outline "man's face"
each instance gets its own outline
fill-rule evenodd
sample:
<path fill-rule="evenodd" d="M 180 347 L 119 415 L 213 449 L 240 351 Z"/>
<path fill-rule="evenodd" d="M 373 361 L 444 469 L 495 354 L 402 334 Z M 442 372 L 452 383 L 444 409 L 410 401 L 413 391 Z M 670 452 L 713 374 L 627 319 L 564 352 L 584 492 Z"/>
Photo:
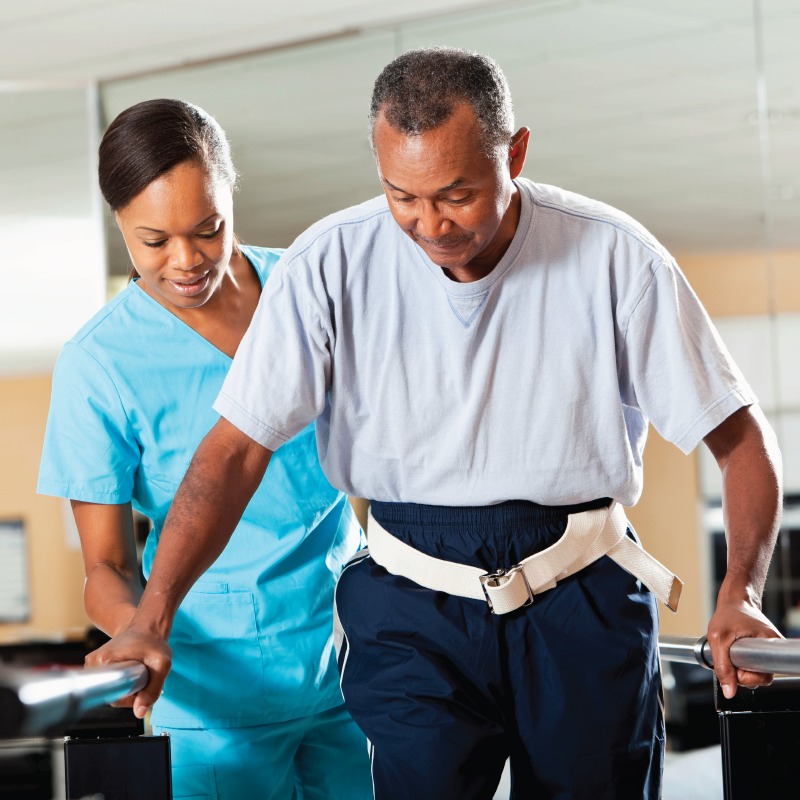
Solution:
<path fill-rule="evenodd" d="M 505 156 L 487 157 L 482 148 L 478 126 L 473 109 L 468 104 L 459 104 L 449 119 L 438 127 L 420 135 L 409 136 L 392 128 L 381 113 L 374 126 L 374 141 L 378 171 L 393 217 L 402 230 L 420 246 L 432 261 L 446 271 L 451 278 L 464 282 L 477 280 L 491 272 L 506 250 L 515 233 L 519 217 L 519 195 L 512 181 L 522 169 L 529 131 L 523 128 L 515 135 Z"/>

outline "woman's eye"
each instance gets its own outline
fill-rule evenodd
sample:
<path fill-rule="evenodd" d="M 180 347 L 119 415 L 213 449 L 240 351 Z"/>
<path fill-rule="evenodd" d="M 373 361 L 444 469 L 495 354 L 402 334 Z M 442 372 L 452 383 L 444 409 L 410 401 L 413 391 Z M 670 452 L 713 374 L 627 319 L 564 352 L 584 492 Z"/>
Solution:
<path fill-rule="evenodd" d="M 167 240 L 160 240 L 150 241 L 144 240 L 143 243 L 146 247 L 157 248 L 162 247 Z"/>
<path fill-rule="evenodd" d="M 213 239 L 221 232 L 222 228 L 221 226 L 213 230 L 199 233 L 198 232 L 198 237 L 206 239 Z"/>

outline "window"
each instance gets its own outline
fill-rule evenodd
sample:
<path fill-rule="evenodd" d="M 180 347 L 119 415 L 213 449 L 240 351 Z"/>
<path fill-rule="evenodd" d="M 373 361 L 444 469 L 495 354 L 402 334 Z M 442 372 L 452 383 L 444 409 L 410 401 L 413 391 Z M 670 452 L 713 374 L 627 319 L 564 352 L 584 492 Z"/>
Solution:
<path fill-rule="evenodd" d="M 30 609 L 27 546 L 24 523 L 20 520 L 0 521 L 0 622 L 24 622 L 29 619 Z"/>

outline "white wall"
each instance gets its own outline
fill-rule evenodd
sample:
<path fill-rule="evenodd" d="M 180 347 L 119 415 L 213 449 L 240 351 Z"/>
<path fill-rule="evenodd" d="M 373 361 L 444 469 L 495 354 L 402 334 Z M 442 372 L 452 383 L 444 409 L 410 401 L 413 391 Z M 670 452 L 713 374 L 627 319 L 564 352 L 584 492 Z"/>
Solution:
<path fill-rule="evenodd" d="M 105 272 L 101 207 L 95 188 L 96 180 L 94 164 L 97 137 L 93 125 L 93 93 L 85 90 L 51 90 L 0 95 L 0 214 L 0 375 L 48 373 L 62 344 L 102 305 L 105 297 Z"/>

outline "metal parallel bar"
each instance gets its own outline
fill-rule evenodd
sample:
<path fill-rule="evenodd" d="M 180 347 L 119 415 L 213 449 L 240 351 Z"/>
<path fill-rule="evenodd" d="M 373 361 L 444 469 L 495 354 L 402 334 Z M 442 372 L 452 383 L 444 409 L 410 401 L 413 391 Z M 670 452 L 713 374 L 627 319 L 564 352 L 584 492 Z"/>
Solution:
<path fill-rule="evenodd" d="M 122 662 L 110 667 L 77 669 L 60 667 L 46 670 L 0 667 L 0 739 L 34 736 L 72 723 L 90 709 L 113 702 L 144 687 L 148 678 L 147 668 L 139 662 Z"/>
<path fill-rule="evenodd" d="M 749 638 L 737 640 L 731 647 L 731 661 L 737 668 L 752 671 L 786 675 L 800 676 L 800 639 L 777 639 Z M 659 640 L 659 652 L 663 660 L 684 663 L 698 664 L 709 669 L 713 669 L 713 657 L 708 642 L 703 638 L 662 635 Z"/>
<path fill-rule="evenodd" d="M 0 738 L 13 738 L 37 735 L 72 723 L 88 710 L 117 700 L 142 688 L 147 682 L 148 674 L 145 666 L 136 661 L 108 667 L 79 669 L 57 668 L 49 670 L 19 669 L 0 666 Z M 800 639 L 742 639 L 734 643 L 731 649 L 731 657 L 735 667 L 755 671 L 800 676 Z M 659 649 L 662 659 L 713 668 L 713 658 L 708 643 L 702 638 L 664 635 L 660 638 Z"/>

